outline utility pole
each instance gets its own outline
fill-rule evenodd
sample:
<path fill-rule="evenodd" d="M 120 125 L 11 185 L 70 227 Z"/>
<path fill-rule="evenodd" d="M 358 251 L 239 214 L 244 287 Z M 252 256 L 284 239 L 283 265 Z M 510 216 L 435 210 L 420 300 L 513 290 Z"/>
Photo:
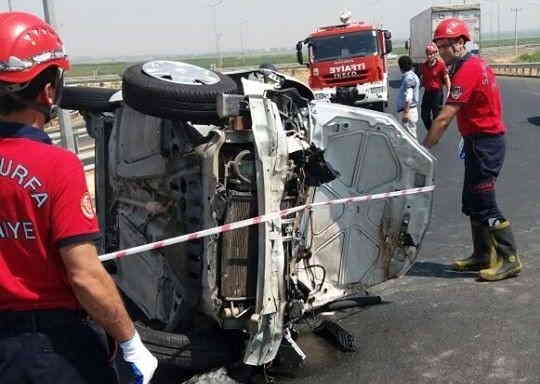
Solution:
<path fill-rule="evenodd" d="M 495 5 L 493 4 L 492 3 L 490 8 L 489 6 L 489 22 L 490 38 L 493 39 L 494 33 L 494 25 L 495 9 Z"/>
<path fill-rule="evenodd" d="M 53 8 L 54 7 L 53 0 L 42 0 L 43 6 L 44 17 L 47 22 L 51 25 L 56 28 L 57 27 Z"/>
<path fill-rule="evenodd" d="M 518 56 L 518 36 L 517 32 L 518 18 L 518 12 L 520 12 L 524 9 L 520 8 L 512 8 L 511 11 L 515 13 L 515 56 Z"/>
<path fill-rule="evenodd" d="M 58 108 L 58 118 L 60 126 L 61 132 L 61 136 L 62 146 L 67 149 L 75 153 L 77 152 L 73 129 L 70 116 L 62 109 Z M 54 13 L 54 7 L 53 0 L 43 0 L 43 7 L 44 17 L 47 23 L 51 24 L 57 31 L 58 29 Z"/>
<path fill-rule="evenodd" d="M 497 7 L 497 38 L 496 36 L 497 42 L 497 48 L 499 49 L 501 46 L 501 18 L 500 20 L 501 6 L 499 0 L 479 0 L 485 4 L 489 4 Z M 490 29 L 492 29 L 494 18 L 495 11 L 493 8 L 493 12 L 490 10 L 493 14 L 490 20 L 491 25 Z"/>
<path fill-rule="evenodd" d="M 244 39 L 244 26 L 246 26 L 248 22 L 247 20 L 242 20 L 240 23 L 240 38 L 241 50 L 242 60 L 242 64 L 245 65 L 246 47 L 246 45 Z"/>
<path fill-rule="evenodd" d="M 8 0 L 8 7 L 10 12 L 14 11 L 13 10 L 12 4 L 12 0 Z"/>
<path fill-rule="evenodd" d="M 501 30 L 500 11 L 500 4 L 501 3 L 497 2 L 497 26 L 498 30 L 497 32 L 498 48 L 500 48 L 501 44 Z"/>
<path fill-rule="evenodd" d="M 220 47 L 220 41 L 221 35 L 222 34 L 218 33 L 217 26 L 217 7 L 222 4 L 224 0 L 215 0 L 214 2 L 210 2 L 209 5 L 213 10 L 213 17 L 214 29 L 216 48 L 216 55 L 217 65 L 220 69 L 223 65 Z"/>

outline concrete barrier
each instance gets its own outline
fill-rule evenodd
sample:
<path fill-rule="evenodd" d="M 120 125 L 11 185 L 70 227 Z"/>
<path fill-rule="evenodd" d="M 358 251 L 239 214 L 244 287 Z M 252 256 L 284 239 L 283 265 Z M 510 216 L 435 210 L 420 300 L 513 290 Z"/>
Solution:
<path fill-rule="evenodd" d="M 535 78 L 540 77 L 540 63 L 506 63 L 504 64 L 491 64 L 491 68 L 493 69 L 494 73 L 500 76 L 528 77 L 532 77 Z"/>

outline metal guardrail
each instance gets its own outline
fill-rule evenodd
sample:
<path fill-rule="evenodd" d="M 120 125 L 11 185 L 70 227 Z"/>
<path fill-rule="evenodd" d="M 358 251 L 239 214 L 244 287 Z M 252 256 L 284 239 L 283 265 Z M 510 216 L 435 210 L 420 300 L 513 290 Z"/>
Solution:
<path fill-rule="evenodd" d="M 73 131 L 75 146 L 75 150 L 85 167 L 85 170 L 90 170 L 94 168 L 94 141 L 87 133 L 84 121 L 78 113 L 74 113 L 70 115 L 73 123 Z M 492 68 L 497 75 L 523 77 L 540 77 L 540 63 L 528 63 L 526 64 L 491 64 Z M 121 79 L 120 75 L 102 75 L 98 76 L 70 77 L 66 78 L 66 84 L 71 85 L 84 85 L 105 87 L 117 86 Z M 283 65 L 276 65 L 279 69 L 287 73 L 300 79 L 307 76 L 308 70 L 305 65 L 293 64 L 285 64 Z M 62 145 L 62 139 L 59 124 L 55 122 L 46 130 L 56 144 Z M 236 68 L 225 68 L 221 71 L 228 72 L 243 70 L 255 69 L 256 67 L 240 67 Z"/>
<path fill-rule="evenodd" d="M 116 82 L 121 81 L 121 76 L 116 74 L 112 74 L 110 75 L 82 76 L 72 77 L 66 77 L 65 82 L 67 85 L 71 85 L 92 84 L 101 83 Z M 293 64 L 281 64 L 275 66 L 281 70 L 287 70 L 304 69 L 307 67 L 305 65 Z M 223 72 L 231 72 L 241 70 L 249 70 L 256 69 L 256 66 L 247 67 L 243 66 L 241 67 L 235 67 L 219 68 L 216 70 Z"/>
<path fill-rule="evenodd" d="M 494 72 L 498 75 L 506 76 L 527 77 L 540 77 L 540 63 L 521 63 L 517 64 L 513 63 L 511 64 L 492 64 L 490 65 Z"/>
<path fill-rule="evenodd" d="M 72 77 L 67 77 L 64 82 L 68 85 L 72 85 L 89 84 L 101 83 L 121 81 L 121 75 L 100 75 L 98 76 L 94 76 Z"/>
<path fill-rule="evenodd" d="M 94 140 L 88 134 L 84 120 L 78 113 L 72 113 L 66 118 L 70 118 L 72 122 L 72 128 L 74 148 L 75 152 L 83 163 L 86 171 L 94 168 Z M 63 139 L 60 126 L 57 121 L 53 121 L 45 130 L 53 142 L 53 144 L 63 146 Z"/>
<path fill-rule="evenodd" d="M 94 141 L 87 133 L 84 119 L 77 113 L 73 113 L 69 115 L 72 120 L 73 126 L 74 147 L 75 151 L 83 163 L 85 170 L 88 171 L 94 169 Z M 101 75 L 98 76 L 70 77 L 66 78 L 66 84 L 72 86 L 84 86 L 115 87 L 122 78 L 118 75 Z M 284 65 L 276 65 L 279 69 L 292 75 L 293 76 L 308 72 L 306 66 L 297 64 L 286 64 Z M 59 125 L 57 121 L 53 121 L 47 129 L 47 132 L 52 139 L 54 144 L 62 145 L 62 137 Z M 241 67 L 237 68 L 228 68 L 220 69 L 220 71 L 229 72 L 240 70 L 256 69 L 258 67 Z"/>

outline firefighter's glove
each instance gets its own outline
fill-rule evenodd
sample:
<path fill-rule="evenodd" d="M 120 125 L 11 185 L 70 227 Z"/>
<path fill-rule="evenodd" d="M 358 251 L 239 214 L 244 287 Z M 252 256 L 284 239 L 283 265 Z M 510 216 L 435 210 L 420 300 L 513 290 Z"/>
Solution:
<path fill-rule="evenodd" d="M 136 331 L 134 336 L 132 339 L 119 343 L 123 356 L 123 358 L 129 366 L 135 378 L 135 384 L 148 384 L 150 381 L 157 367 L 158 363 L 157 359 L 149 351 L 142 342 L 139 335 Z"/>

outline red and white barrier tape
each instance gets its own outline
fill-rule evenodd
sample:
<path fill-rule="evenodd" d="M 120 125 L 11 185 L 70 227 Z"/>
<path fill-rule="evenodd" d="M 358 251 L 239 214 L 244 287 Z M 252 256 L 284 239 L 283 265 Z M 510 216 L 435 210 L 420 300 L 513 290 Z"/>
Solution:
<path fill-rule="evenodd" d="M 168 246 L 201 238 L 238 229 L 261 223 L 307 209 L 312 209 L 329 205 L 336 205 L 386 199 L 408 195 L 430 192 L 434 190 L 435 186 L 410 189 L 392 192 L 346 198 L 322 202 L 307 204 L 292 208 L 287 209 L 224 225 L 196 232 L 143 245 L 99 256 L 101 261 L 107 261 L 152 250 L 163 248 Z"/>

